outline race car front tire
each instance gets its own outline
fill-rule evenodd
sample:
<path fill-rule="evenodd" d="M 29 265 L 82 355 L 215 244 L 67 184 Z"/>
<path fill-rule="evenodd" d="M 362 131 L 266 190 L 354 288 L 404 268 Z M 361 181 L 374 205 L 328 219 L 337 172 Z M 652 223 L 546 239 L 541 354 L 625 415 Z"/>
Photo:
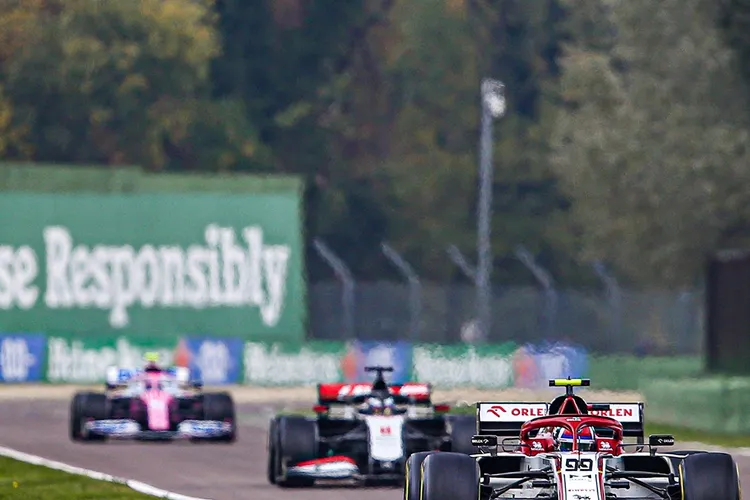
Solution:
<path fill-rule="evenodd" d="M 237 427 L 235 405 L 232 396 L 228 393 L 222 391 L 217 393 L 208 393 L 204 394 L 202 399 L 203 405 L 203 416 L 205 420 L 226 422 L 230 422 L 232 427 L 231 434 L 217 438 L 214 441 L 231 443 L 236 441 L 237 433 Z"/>
<path fill-rule="evenodd" d="M 682 500 L 740 500 L 740 486 L 737 465 L 730 454 L 715 452 L 707 452 L 687 455 L 680 465 L 679 472 L 682 494 Z"/>
<path fill-rule="evenodd" d="M 427 457 L 428 456 L 435 452 L 430 451 L 426 452 L 419 452 L 411 454 L 405 464 L 404 500 L 420 500 L 421 472 L 422 464 Z"/>
<path fill-rule="evenodd" d="M 278 435 L 277 462 L 279 469 L 277 476 L 277 485 L 283 487 L 305 487 L 314 485 L 314 479 L 303 477 L 288 477 L 284 474 L 282 464 L 293 464 L 318 458 L 318 435 L 316 422 L 299 416 L 281 416 L 277 424 Z"/>
<path fill-rule="evenodd" d="M 70 437 L 73 441 L 102 441 L 106 440 L 106 436 L 92 434 L 84 435 L 83 430 L 84 423 L 89 420 L 102 420 L 107 418 L 107 400 L 105 394 L 89 392 L 80 392 L 75 394 L 71 402 L 69 427 Z"/>
<path fill-rule="evenodd" d="M 478 449 L 471 444 L 471 438 L 476 434 L 476 420 L 474 416 L 466 415 L 460 415 L 451 420 L 450 425 L 450 435 L 451 447 L 450 451 L 457 453 L 461 453 L 469 455 L 481 453 Z"/>
<path fill-rule="evenodd" d="M 278 468 L 277 464 L 278 460 L 278 417 L 274 417 L 270 422 L 269 426 L 267 448 L 267 478 L 270 484 L 276 484 L 276 476 L 278 472 Z"/>
<path fill-rule="evenodd" d="M 686 456 L 701 453 L 706 453 L 706 450 L 671 450 L 667 453 L 670 455 L 678 455 L 678 457 L 670 457 L 674 470 L 678 471 L 680 465 Z"/>
<path fill-rule="evenodd" d="M 422 465 L 420 500 L 476 500 L 479 495 L 479 486 L 480 472 L 476 459 L 465 454 L 450 452 L 437 452 L 426 457 Z"/>

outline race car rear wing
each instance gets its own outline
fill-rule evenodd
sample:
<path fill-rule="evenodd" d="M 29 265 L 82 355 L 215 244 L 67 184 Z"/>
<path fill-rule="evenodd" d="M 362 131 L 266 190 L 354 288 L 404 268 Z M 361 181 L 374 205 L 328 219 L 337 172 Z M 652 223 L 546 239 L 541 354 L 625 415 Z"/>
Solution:
<path fill-rule="evenodd" d="M 477 435 L 494 435 L 504 437 L 518 437 L 522 424 L 533 418 L 547 415 L 549 404 L 541 402 L 478 402 L 476 408 Z M 643 403 L 599 403 L 589 404 L 588 414 L 612 417 L 622 423 L 624 437 L 635 437 L 641 441 L 645 438 Z"/>
<path fill-rule="evenodd" d="M 371 383 L 348 384 L 340 383 L 329 383 L 325 384 L 318 384 L 318 401 L 320 405 L 331 404 L 346 404 L 349 398 L 356 396 L 361 396 L 370 394 L 372 387 Z M 396 384 L 388 386 L 390 392 L 394 395 L 408 397 L 415 403 L 425 405 L 431 404 L 431 385 L 423 383 L 405 383 L 403 384 Z"/>
<path fill-rule="evenodd" d="M 142 369 L 134 368 L 123 368 L 115 366 L 109 366 L 106 370 L 106 386 L 113 388 L 126 386 L 132 379 L 140 376 L 144 373 Z M 180 384 L 188 384 L 190 381 L 190 370 L 186 367 L 175 367 L 167 367 L 164 372 L 167 376 L 172 377 Z"/>

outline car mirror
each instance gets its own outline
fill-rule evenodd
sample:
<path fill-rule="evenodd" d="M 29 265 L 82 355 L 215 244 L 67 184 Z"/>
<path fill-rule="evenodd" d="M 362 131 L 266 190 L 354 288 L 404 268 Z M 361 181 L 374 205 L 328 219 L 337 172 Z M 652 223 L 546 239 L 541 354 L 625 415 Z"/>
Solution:
<path fill-rule="evenodd" d="M 649 435 L 649 446 L 673 446 L 675 443 L 675 439 L 672 435 L 661 434 L 657 435 Z"/>
<path fill-rule="evenodd" d="M 497 436 L 493 435 L 474 435 L 471 439 L 471 445 L 478 447 L 496 447 L 498 444 L 498 440 Z"/>

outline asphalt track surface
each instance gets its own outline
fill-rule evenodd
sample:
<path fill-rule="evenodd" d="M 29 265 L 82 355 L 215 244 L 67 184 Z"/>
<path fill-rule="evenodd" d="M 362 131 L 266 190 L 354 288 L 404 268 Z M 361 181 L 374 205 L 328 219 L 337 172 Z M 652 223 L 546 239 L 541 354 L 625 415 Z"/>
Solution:
<path fill-rule="evenodd" d="M 303 499 L 308 500 L 397 500 L 403 496 L 400 488 L 323 487 L 301 490 L 285 490 L 268 484 L 266 477 L 266 432 L 268 417 L 274 410 L 274 405 L 238 405 L 241 424 L 237 442 L 233 444 L 146 443 L 127 443 L 82 444 L 71 442 L 68 437 L 68 403 L 64 401 L 3 401 L 0 405 L 0 445 L 81 467 L 145 482 L 154 486 L 187 495 L 216 500 L 233 500 L 237 499 L 268 500 Z M 742 485 L 750 485 L 750 454 L 742 453 L 735 456 L 740 468 Z M 682 449 L 695 449 L 696 445 L 684 444 Z"/>
<path fill-rule="evenodd" d="M 266 478 L 266 446 L 268 418 L 274 410 L 273 405 L 238 404 L 238 417 L 241 423 L 237 441 L 232 444 L 193 444 L 185 442 L 157 443 L 114 442 L 102 443 L 73 443 L 68 436 L 68 401 L 0 401 L 0 445 L 53 460 L 121 477 L 142 481 L 153 486 L 186 495 L 215 500 L 282 500 L 287 499 L 324 500 L 367 500 L 400 499 L 403 490 L 395 488 L 383 488 L 319 487 L 301 490 L 295 489 L 285 490 L 269 484 Z"/>

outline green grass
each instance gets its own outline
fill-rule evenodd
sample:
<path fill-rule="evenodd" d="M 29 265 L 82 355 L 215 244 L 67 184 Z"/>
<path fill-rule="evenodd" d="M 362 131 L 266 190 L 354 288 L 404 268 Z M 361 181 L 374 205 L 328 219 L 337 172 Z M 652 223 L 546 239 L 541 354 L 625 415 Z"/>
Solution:
<path fill-rule="evenodd" d="M 657 424 L 646 425 L 646 434 L 670 434 L 674 436 L 676 441 L 676 446 L 680 446 L 683 442 L 698 442 L 713 445 L 727 447 L 750 447 L 750 435 L 744 435 L 713 433 Z"/>
<path fill-rule="evenodd" d="M 6 500 L 145 500 L 154 498 L 136 492 L 126 486 L 109 483 L 25 463 L 0 456 L 0 498 Z"/>

